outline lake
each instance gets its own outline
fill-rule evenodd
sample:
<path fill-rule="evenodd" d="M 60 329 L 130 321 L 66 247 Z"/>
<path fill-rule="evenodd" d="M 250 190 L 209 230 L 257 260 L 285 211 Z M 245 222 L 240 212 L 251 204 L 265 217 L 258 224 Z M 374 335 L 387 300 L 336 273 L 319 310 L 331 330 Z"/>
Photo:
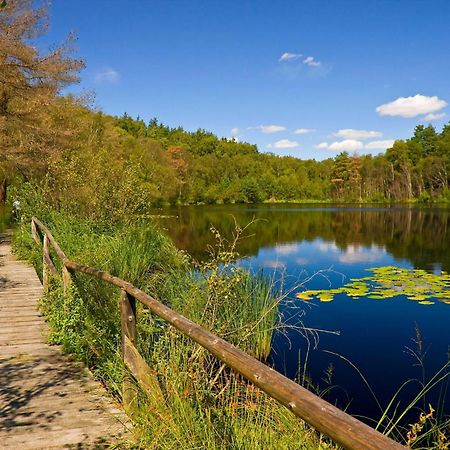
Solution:
<path fill-rule="evenodd" d="M 356 298 L 342 293 L 325 302 L 316 298 L 306 301 L 294 298 L 296 293 L 309 289 L 339 288 L 351 280 L 369 276 L 369 268 L 392 266 L 407 269 L 423 269 L 428 276 L 450 272 L 450 209 L 395 206 L 388 207 L 299 205 L 225 205 L 170 208 L 157 211 L 165 217 L 158 221 L 180 249 L 185 250 L 198 260 L 208 259 L 207 247 L 215 242 L 209 227 L 214 226 L 226 237 L 230 237 L 237 223 L 242 226 L 254 221 L 245 233 L 249 236 L 241 241 L 238 248 L 241 257 L 239 264 L 283 284 L 285 291 L 293 291 L 280 306 L 281 321 L 294 327 L 303 326 L 311 331 L 300 333 L 294 329 L 275 335 L 270 359 L 277 369 L 293 379 L 310 380 L 328 400 L 356 415 L 377 419 L 403 382 L 414 379 L 401 391 L 395 404 L 399 411 L 420 391 L 420 381 L 430 379 L 448 360 L 450 341 L 450 304 L 435 300 L 430 302 L 411 301 L 404 294 L 382 300 L 365 295 Z M 430 402 L 442 412 L 450 413 L 450 397 L 442 383 L 417 405 L 421 407 Z M 419 361 L 418 354 L 423 354 L 423 368 Z M 401 286 L 396 289 L 403 294 Z"/>

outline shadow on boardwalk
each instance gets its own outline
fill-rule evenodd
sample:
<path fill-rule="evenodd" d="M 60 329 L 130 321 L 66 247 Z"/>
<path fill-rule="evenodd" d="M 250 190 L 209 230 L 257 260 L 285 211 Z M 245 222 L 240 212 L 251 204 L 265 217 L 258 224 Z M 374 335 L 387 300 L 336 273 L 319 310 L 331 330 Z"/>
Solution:
<path fill-rule="evenodd" d="M 7 237 L 0 235 L 0 448 L 22 450 L 60 448 L 108 448 L 110 443 L 117 444 L 119 439 L 126 434 L 129 423 L 121 410 L 115 406 L 100 384 L 93 379 L 91 373 L 80 363 L 75 362 L 58 347 L 48 345 L 43 335 L 46 329 L 46 324 L 37 309 L 37 303 L 42 294 L 42 286 L 33 268 L 18 261 L 11 254 L 11 248 Z"/>
<path fill-rule="evenodd" d="M 60 358 L 53 358 L 49 361 L 43 358 L 34 358 L 23 354 L 16 357 L 11 357 L 1 361 L 0 370 L 0 397 L 2 405 L 0 413 L 0 429 L 9 430 L 19 426 L 35 426 L 39 428 L 47 428 L 57 417 L 62 415 L 61 411 L 41 411 L 33 408 L 33 404 L 36 400 L 45 398 L 49 393 L 61 399 L 67 397 L 69 393 L 68 388 L 76 381 L 82 383 L 83 379 L 79 369 L 72 363 L 68 363 Z"/>

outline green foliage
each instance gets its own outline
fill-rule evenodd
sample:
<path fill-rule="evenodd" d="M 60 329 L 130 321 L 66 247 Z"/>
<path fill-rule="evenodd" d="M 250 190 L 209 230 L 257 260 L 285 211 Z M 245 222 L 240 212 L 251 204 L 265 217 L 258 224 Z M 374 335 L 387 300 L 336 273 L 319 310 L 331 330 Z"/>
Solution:
<path fill-rule="evenodd" d="M 7 229 L 10 223 L 11 219 L 9 211 L 4 207 L 0 206 L 0 233 L 1 233 Z"/>
<path fill-rule="evenodd" d="M 417 127 L 414 138 L 404 141 L 398 141 L 383 155 L 349 155 L 345 153 L 324 161 L 304 160 L 259 152 L 253 145 L 217 137 L 203 130 L 188 132 L 180 128 L 170 128 L 153 119 L 148 125 L 127 115 L 117 118 L 72 107 L 72 120 L 77 124 L 77 133 L 63 151 L 56 153 L 46 162 L 47 172 L 40 178 L 48 188 L 47 196 L 54 202 L 61 202 L 72 211 L 82 209 L 85 215 L 93 220 L 125 222 L 130 215 L 147 218 L 151 208 L 169 204 L 255 203 L 269 201 L 332 200 L 342 202 L 386 202 L 429 198 L 431 202 L 448 200 L 450 165 L 450 133 L 445 129 L 439 134 L 431 127 Z"/>
<path fill-rule="evenodd" d="M 430 200 L 443 201 L 443 193 L 448 189 L 450 161 L 450 139 L 446 127 L 439 135 L 432 126 L 417 126 L 413 137 L 409 140 L 396 142 L 384 155 L 373 156 L 361 156 L 342 153 L 332 160 L 318 162 L 314 160 L 301 160 L 291 157 L 281 157 L 271 154 L 258 153 L 256 147 L 232 140 L 220 139 L 205 131 L 187 132 L 180 128 L 168 128 L 153 118 L 147 126 L 142 120 L 125 116 L 115 119 L 115 125 L 125 131 L 142 144 L 150 138 L 167 152 L 172 148 L 182 149 L 184 172 L 174 176 L 173 188 L 181 185 L 176 196 L 163 196 L 166 201 L 181 203 L 220 203 L 235 202 L 256 203 L 269 200 L 333 199 L 346 202 L 403 200 L 429 196 Z"/>
<path fill-rule="evenodd" d="M 156 403 L 151 405 L 150 414 L 141 412 L 137 419 L 141 425 L 140 429 L 148 430 L 138 441 L 142 448 L 151 449 L 195 448 L 208 449 L 251 449 L 255 448 L 274 449 L 331 449 L 336 447 L 320 437 L 304 423 L 258 389 L 248 384 L 238 376 L 219 367 L 205 371 L 204 355 L 200 350 L 190 354 L 185 353 L 186 348 L 180 338 L 169 336 L 164 342 L 164 347 L 171 350 L 171 365 L 157 362 L 155 366 L 165 379 L 166 404 Z"/>
<path fill-rule="evenodd" d="M 246 272 L 233 266 L 235 241 L 227 242 L 216 234 L 218 242 L 212 260 L 193 269 L 186 254 L 176 250 L 171 241 L 150 224 L 136 222 L 112 227 L 103 222 L 94 223 L 63 210 L 58 211 L 47 206 L 28 185 L 20 195 L 27 216 L 44 214 L 44 220 L 67 255 L 76 261 L 99 268 L 126 279 L 178 311 L 253 355 L 263 359 L 268 356 L 272 333 L 276 325 L 277 303 L 272 287 L 261 278 L 253 278 Z M 283 407 L 224 366 L 207 352 L 138 305 L 138 344 L 140 352 L 152 368 L 156 370 L 165 401 L 161 402 L 142 394 L 135 416 L 137 445 L 143 448 L 203 448 L 214 449 L 235 448 L 300 449 L 335 448 Z M 101 281 L 82 274 L 75 274 L 69 292 L 64 292 L 59 277 L 50 277 L 50 286 L 41 302 L 41 308 L 50 324 L 50 342 L 62 345 L 64 349 L 89 365 L 94 374 L 120 399 L 124 373 L 121 357 L 121 338 L 118 290 Z M 14 250 L 35 264 L 41 273 L 41 250 L 30 237 L 29 223 L 24 220 L 15 233 Z M 235 236 L 236 241 L 243 230 L 238 229 Z M 39 210 L 33 209 L 32 202 L 36 202 Z"/>

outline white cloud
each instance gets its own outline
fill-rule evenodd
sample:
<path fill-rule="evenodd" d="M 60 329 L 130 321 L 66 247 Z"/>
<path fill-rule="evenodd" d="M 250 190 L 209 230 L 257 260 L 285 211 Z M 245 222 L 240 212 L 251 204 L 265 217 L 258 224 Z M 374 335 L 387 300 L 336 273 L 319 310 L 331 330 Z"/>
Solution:
<path fill-rule="evenodd" d="M 323 253 L 327 253 L 332 252 L 334 253 L 339 252 L 339 249 L 335 243 L 330 241 L 331 242 L 321 242 L 318 244 L 317 245 L 318 250 Z"/>
<path fill-rule="evenodd" d="M 240 130 L 238 130 L 240 129 L 236 127 L 231 129 L 231 134 L 232 136 L 236 136 L 238 135 Z"/>
<path fill-rule="evenodd" d="M 292 243 L 294 244 L 280 244 L 276 245 L 274 249 L 277 254 L 287 255 L 290 254 L 298 252 L 300 246 L 296 243 Z"/>
<path fill-rule="evenodd" d="M 443 112 L 441 113 L 430 113 L 428 114 L 424 117 L 423 118 L 424 121 L 436 121 L 441 119 L 445 117 L 447 113 Z"/>
<path fill-rule="evenodd" d="M 298 128 L 293 132 L 296 134 L 301 135 L 311 133 L 317 131 L 314 129 L 302 128 Z"/>
<path fill-rule="evenodd" d="M 303 57 L 303 55 L 299 53 L 285 52 L 279 57 L 278 61 L 281 62 L 288 62 L 297 60 Z M 310 67 L 317 67 L 321 66 L 321 62 L 316 60 L 313 56 L 307 56 L 303 58 L 302 63 Z"/>
<path fill-rule="evenodd" d="M 296 263 L 299 265 L 305 265 L 309 264 L 309 260 L 306 258 L 299 257 L 295 259 Z"/>
<path fill-rule="evenodd" d="M 380 116 L 398 116 L 408 118 L 414 117 L 418 115 L 432 113 L 438 111 L 447 106 L 447 102 L 435 96 L 426 96 L 418 94 L 417 95 L 408 97 L 401 97 L 389 103 L 378 106 L 376 110 Z"/>
<path fill-rule="evenodd" d="M 278 61 L 281 62 L 291 61 L 296 60 L 302 57 L 302 55 L 300 54 L 288 52 L 284 52 L 280 57 Z"/>
<path fill-rule="evenodd" d="M 270 144 L 266 147 L 270 148 L 281 149 L 288 149 L 295 148 L 299 146 L 299 143 L 295 141 L 291 141 L 288 139 L 283 139 L 278 141 L 273 144 Z"/>
<path fill-rule="evenodd" d="M 360 130 L 354 129 L 341 129 L 336 132 L 335 135 L 344 139 L 352 139 L 356 140 L 365 139 L 371 139 L 375 138 L 382 137 L 382 133 L 377 131 Z"/>
<path fill-rule="evenodd" d="M 275 125 L 258 125 L 260 126 L 252 127 L 247 128 L 250 130 L 259 130 L 263 133 L 267 134 L 271 134 L 287 130 L 285 126 Z"/>
<path fill-rule="evenodd" d="M 364 145 L 364 143 L 358 140 L 352 139 L 345 139 L 347 140 L 337 141 L 330 144 L 326 142 L 323 142 L 316 145 L 315 146 L 316 149 L 327 149 L 335 151 L 346 151 L 350 152 L 364 149 L 371 150 L 385 150 L 393 145 L 395 141 L 393 140 L 378 140 L 369 142 Z"/>
<path fill-rule="evenodd" d="M 396 140 L 376 140 L 378 141 L 373 141 L 368 143 L 365 145 L 365 149 L 372 150 L 385 150 L 388 148 L 392 147 L 395 141 Z"/>
<path fill-rule="evenodd" d="M 344 139 L 346 140 L 334 142 L 328 146 L 329 149 L 335 151 L 348 151 L 350 152 L 360 150 L 364 148 L 364 144 L 360 141 L 352 139 Z"/>
<path fill-rule="evenodd" d="M 375 246 L 371 246 L 370 248 L 363 248 L 358 245 L 351 244 L 347 248 L 338 258 L 340 262 L 348 264 L 359 263 L 365 263 L 374 262 L 380 259 L 384 256 L 385 252 L 381 249 Z"/>
<path fill-rule="evenodd" d="M 96 74 L 94 78 L 97 83 L 106 83 L 115 84 L 119 82 L 120 80 L 120 76 L 118 72 L 114 69 L 110 67 L 105 67 Z"/>
<path fill-rule="evenodd" d="M 321 63 L 320 61 L 316 61 L 313 56 L 307 56 L 303 61 L 303 63 L 311 67 L 318 67 L 322 64 Z"/>
<path fill-rule="evenodd" d="M 267 259 L 262 262 L 262 266 L 266 268 L 277 269 L 284 269 L 286 268 L 286 264 L 283 262 L 277 260 Z"/>

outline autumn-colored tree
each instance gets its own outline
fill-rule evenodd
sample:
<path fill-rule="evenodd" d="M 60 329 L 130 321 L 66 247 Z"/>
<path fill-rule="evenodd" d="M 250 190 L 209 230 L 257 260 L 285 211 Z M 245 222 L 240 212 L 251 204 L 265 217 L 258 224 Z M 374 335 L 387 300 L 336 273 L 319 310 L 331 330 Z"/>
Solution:
<path fill-rule="evenodd" d="M 78 73 L 84 66 L 83 61 L 72 57 L 73 47 L 73 37 L 69 36 L 65 43 L 48 52 L 41 52 L 33 45 L 34 41 L 45 33 L 48 24 L 46 3 L 36 8 L 34 0 L 10 0 L 2 3 L 0 10 L 0 164 L 6 173 L 17 171 L 27 178 L 45 167 L 50 155 L 61 148 L 71 132 L 66 120 L 72 101 L 59 96 L 61 89 L 70 84 L 78 81 Z M 0 202 L 5 200 L 8 176 L 3 176 L 0 180 Z"/>
<path fill-rule="evenodd" d="M 185 182 L 185 179 L 188 168 L 188 164 L 185 152 L 184 152 L 182 147 L 176 146 L 171 146 L 168 150 L 170 157 L 170 162 L 172 166 L 175 170 L 178 176 L 178 182 L 179 188 L 178 193 L 179 199 L 181 199 L 182 193 L 182 187 Z"/>

